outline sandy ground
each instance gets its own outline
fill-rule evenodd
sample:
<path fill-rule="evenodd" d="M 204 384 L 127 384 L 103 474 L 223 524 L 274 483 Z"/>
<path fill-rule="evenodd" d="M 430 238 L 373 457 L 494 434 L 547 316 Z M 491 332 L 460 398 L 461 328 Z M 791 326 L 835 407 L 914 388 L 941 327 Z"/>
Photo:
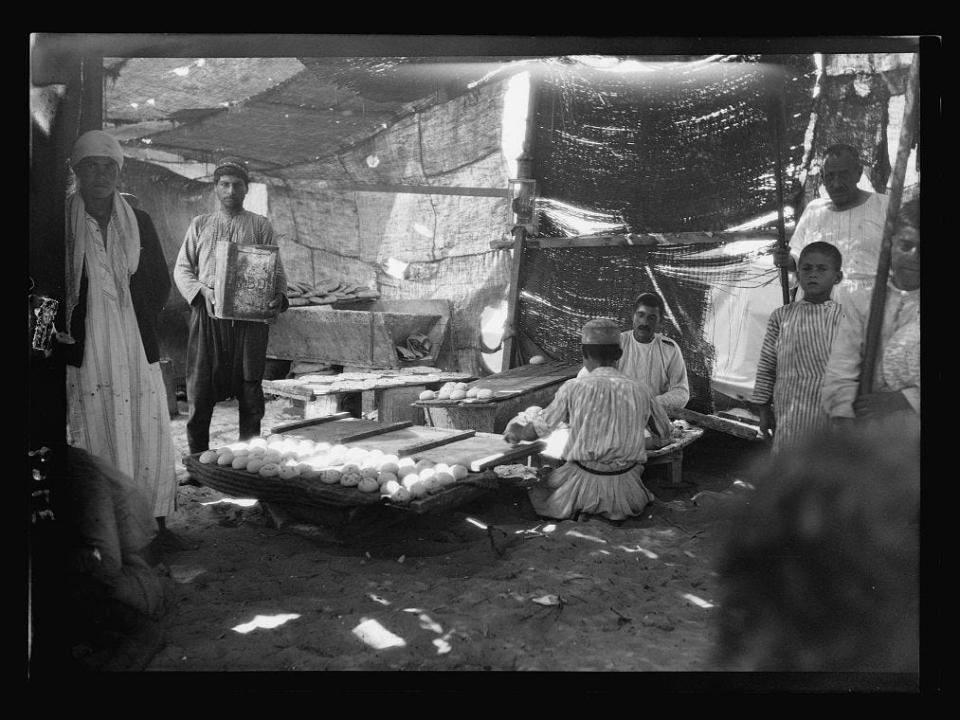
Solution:
<path fill-rule="evenodd" d="M 259 503 L 241 507 L 208 487 L 180 486 L 178 513 L 168 521 L 172 530 L 200 544 L 198 549 L 167 555 L 171 579 L 171 608 L 164 621 L 166 645 L 149 664 L 149 671 L 413 670 L 711 671 L 717 579 L 712 567 L 729 510 L 751 492 L 735 480 L 753 482 L 750 469 L 764 447 L 709 431 L 685 453 L 683 485 L 669 488 L 665 476 L 651 473 L 647 484 L 659 499 L 644 516 L 618 526 L 601 521 L 546 523 L 533 515 L 519 489 L 509 487 L 442 515 L 335 528 L 278 518 Z M 211 446 L 236 441 L 236 402 L 218 404 L 212 426 Z M 296 417 L 286 400 L 268 400 L 263 432 Z M 176 449 L 186 454 L 185 414 L 172 421 Z M 469 516 L 496 529 L 489 533 L 466 521 Z"/>

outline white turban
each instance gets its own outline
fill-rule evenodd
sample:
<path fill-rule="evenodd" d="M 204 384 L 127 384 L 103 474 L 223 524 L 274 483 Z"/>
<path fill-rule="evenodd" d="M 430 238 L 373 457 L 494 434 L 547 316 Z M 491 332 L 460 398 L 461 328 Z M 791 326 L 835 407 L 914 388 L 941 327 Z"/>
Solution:
<path fill-rule="evenodd" d="M 118 169 L 122 169 L 124 157 L 122 149 L 118 141 L 107 132 L 99 130 L 91 130 L 83 134 L 75 141 L 71 155 L 71 166 L 76 167 L 84 158 L 97 156 L 110 158 L 117 163 Z"/>

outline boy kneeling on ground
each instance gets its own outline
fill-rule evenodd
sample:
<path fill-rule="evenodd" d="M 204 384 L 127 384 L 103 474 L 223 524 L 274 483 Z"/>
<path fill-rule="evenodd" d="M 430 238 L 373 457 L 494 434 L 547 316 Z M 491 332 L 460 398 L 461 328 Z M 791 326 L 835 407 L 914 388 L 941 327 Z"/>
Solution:
<path fill-rule="evenodd" d="M 619 325 L 610 318 L 596 318 L 587 322 L 582 329 L 581 347 L 584 365 L 590 374 L 569 380 L 561 386 L 551 403 L 528 422 L 518 417 L 508 424 L 503 438 L 511 444 L 547 436 L 564 423 L 569 424 L 569 437 L 562 454 L 566 462 L 551 473 L 546 483 L 529 489 L 531 503 L 539 515 L 554 519 L 567 519 L 581 514 L 596 515 L 616 521 L 641 514 L 653 497 L 641 480 L 647 449 L 661 447 L 670 442 L 672 426 L 664 410 L 654 401 L 646 388 L 617 370 L 616 364 L 621 355 Z M 645 437 L 644 428 L 649 428 L 651 437 Z"/>

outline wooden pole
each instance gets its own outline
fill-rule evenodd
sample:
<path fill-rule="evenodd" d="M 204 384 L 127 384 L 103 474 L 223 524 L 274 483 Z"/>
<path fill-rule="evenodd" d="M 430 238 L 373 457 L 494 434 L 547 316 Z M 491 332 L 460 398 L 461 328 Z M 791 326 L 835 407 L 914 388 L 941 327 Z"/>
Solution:
<path fill-rule="evenodd" d="M 890 266 L 891 244 L 894 223 L 900 209 L 905 173 L 915 129 L 915 118 L 918 111 L 919 53 L 914 55 L 909 73 L 905 93 L 905 103 L 898 149 L 893 175 L 876 276 L 872 293 L 864 353 L 859 382 L 859 395 L 872 393 L 873 382 L 883 320 Z"/>
<path fill-rule="evenodd" d="M 79 134 L 91 130 L 103 130 L 104 80 L 103 57 L 99 55 L 84 57 L 82 61 L 82 81 L 81 114 L 79 130 Z"/>
<path fill-rule="evenodd" d="M 502 345 L 503 351 L 502 370 L 507 370 L 522 362 L 519 351 L 518 323 L 519 319 L 519 297 L 523 254 L 527 231 L 523 225 L 518 225 L 513 228 L 513 252 L 510 284 L 508 290 L 508 305 Z M 537 103 L 537 78 L 531 72 L 525 135 L 521 157 L 518 162 L 518 179 L 532 179 L 534 174 L 532 170 L 533 152 L 537 127 L 536 121 Z"/>
<path fill-rule="evenodd" d="M 772 93 L 769 115 L 773 125 L 776 162 L 776 183 L 778 216 L 777 220 L 778 246 L 783 249 L 788 249 L 784 223 L 784 202 L 782 149 L 786 123 L 785 118 L 784 79 L 782 70 L 777 74 L 780 81 L 774 89 Z M 789 281 L 788 270 L 785 266 L 779 269 L 783 304 L 787 306 L 790 302 Z"/>

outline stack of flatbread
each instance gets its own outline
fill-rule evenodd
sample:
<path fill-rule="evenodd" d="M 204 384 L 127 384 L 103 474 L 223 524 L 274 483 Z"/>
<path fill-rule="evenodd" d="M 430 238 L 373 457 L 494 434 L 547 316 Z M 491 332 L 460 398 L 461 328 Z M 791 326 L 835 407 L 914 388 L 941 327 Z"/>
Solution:
<path fill-rule="evenodd" d="M 288 282 L 287 295 L 291 306 L 327 305 L 339 302 L 347 302 L 365 299 L 375 299 L 380 297 L 380 293 L 365 286 L 329 279 L 317 281 L 314 285 L 303 282 Z"/>

